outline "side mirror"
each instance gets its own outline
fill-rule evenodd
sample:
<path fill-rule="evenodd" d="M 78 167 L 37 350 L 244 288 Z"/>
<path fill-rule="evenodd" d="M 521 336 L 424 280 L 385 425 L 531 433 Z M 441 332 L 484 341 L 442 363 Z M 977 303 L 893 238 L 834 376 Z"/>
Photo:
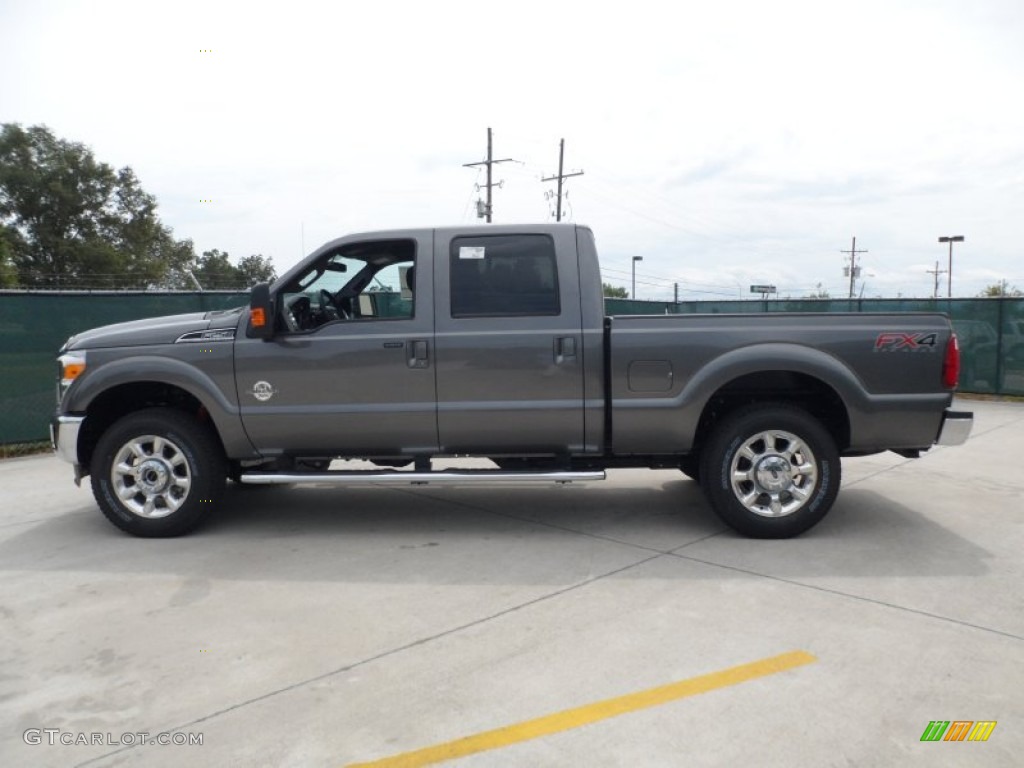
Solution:
<path fill-rule="evenodd" d="M 259 283 L 252 288 L 250 298 L 249 320 L 247 334 L 251 338 L 259 338 L 267 340 L 273 337 L 274 333 L 275 320 L 274 305 L 271 299 L 269 283 Z"/>

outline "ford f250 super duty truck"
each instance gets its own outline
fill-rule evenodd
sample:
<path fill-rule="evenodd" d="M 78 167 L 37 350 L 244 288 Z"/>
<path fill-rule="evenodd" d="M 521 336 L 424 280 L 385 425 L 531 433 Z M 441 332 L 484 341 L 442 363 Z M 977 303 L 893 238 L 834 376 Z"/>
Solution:
<path fill-rule="evenodd" d="M 53 421 L 54 449 L 75 467 L 75 480 L 91 474 L 93 493 L 103 513 L 117 526 L 139 536 L 172 536 L 189 531 L 217 507 L 227 478 L 247 484 L 454 484 L 600 480 L 608 467 L 678 468 L 701 484 L 713 509 L 729 525 L 748 536 L 772 538 L 796 536 L 824 518 L 840 487 L 840 458 L 891 450 L 912 458 L 934 444 L 962 444 L 970 432 L 973 414 L 949 410 L 958 375 L 959 351 L 949 321 L 942 314 L 769 314 L 606 317 L 594 234 L 584 226 L 557 224 L 398 230 L 346 236 L 326 244 L 274 282 L 253 287 L 250 307 L 122 323 L 79 333 L 60 350 L 59 405 Z M 431 460 L 456 456 L 486 457 L 493 469 L 437 469 Z M 367 459 L 375 469 L 331 469 L 334 459 Z"/>

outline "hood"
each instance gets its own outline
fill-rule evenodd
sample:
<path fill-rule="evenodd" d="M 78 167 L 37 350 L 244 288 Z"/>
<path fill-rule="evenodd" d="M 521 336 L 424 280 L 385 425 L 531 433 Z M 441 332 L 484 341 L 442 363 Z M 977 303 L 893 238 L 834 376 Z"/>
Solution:
<path fill-rule="evenodd" d="M 239 315 L 236 310 L 192 313 L 150 318 L 114 324 L 91 329 L 72 336 L 65 346 L 66 350 L 112 347 L 158 345 L 174 343 L 182 334 L 206 330 L 211 327 L 235 329 Z"/>

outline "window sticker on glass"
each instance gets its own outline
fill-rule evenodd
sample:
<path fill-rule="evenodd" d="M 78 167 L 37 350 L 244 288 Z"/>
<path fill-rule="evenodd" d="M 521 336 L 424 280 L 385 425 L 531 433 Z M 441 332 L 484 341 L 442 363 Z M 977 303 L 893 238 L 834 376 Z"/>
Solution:
<path fill-rule="evenodd" d="M 485 259 L 485 247 L 479 246 L 470 247 L 464 246 L 459 248 L 459 255 L 460 259 Z"/>

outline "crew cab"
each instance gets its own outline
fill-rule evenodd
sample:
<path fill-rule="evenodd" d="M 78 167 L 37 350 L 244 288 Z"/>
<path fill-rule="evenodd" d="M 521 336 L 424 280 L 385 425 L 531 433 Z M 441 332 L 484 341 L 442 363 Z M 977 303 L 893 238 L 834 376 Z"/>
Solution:
<path fill-rule="evenodd" d="M 59 405 L 53 421 L 54 448 L 74 466 L 76 482 L 89 474 L 98 506 L 114 525 L 138 536 L 172 536 L 190 531 L 217 508 L 228 478 L 244 484 L 491 484 L 600 481 L 612 467 L 677 468 L 701 484 L 711 506 L 727 524 L 749 537 L 780 538 L 801 534 L 826 516 L 840 487 L 840 458 L 891 450 L 912 458 L 936 444 L 962 444 L 971 430 L 972 414 L 950 410 L 960 362 L 956 338 L 943 314 L 780 314 L 606 316 L 593 231 L 574 223 L 395 230 L 351 235 L 328 242 L 272 284 L 254 286 L 249 307 L 122 323 L 79 333 L 60 350 Z M 438 469 L 435 459 L 466 456 L 488 458 L 487 469 Z M 373 469 L 345 469 L 356 458 L 371 461 Z"/>

